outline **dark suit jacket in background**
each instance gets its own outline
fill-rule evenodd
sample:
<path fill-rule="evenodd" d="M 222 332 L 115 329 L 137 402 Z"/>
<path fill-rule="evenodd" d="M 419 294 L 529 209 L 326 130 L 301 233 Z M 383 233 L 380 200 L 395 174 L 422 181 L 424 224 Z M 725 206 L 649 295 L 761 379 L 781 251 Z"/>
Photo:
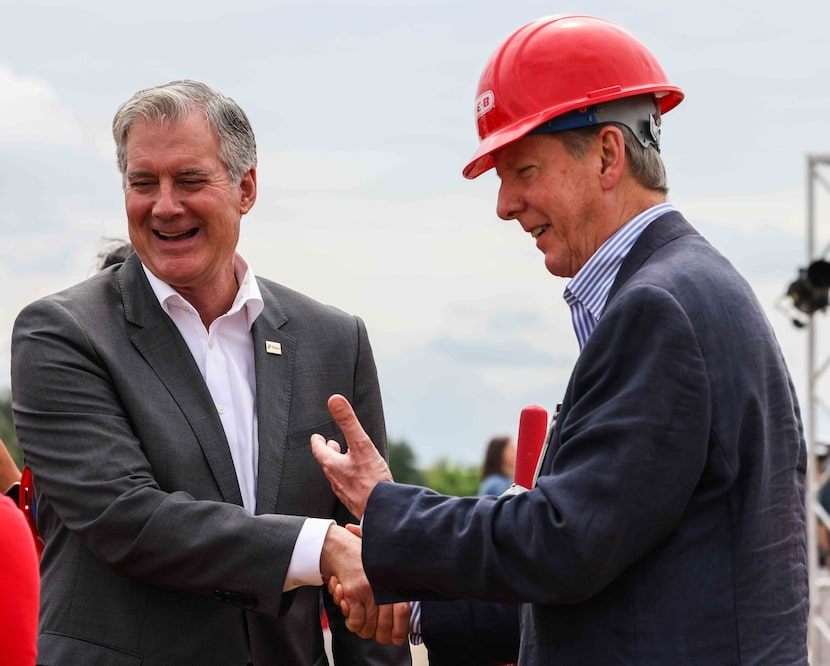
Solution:
<path fill-rule="evenodd" d="M 173 664 L 232 666 L 247 664 L 249 652 L 254 664 L 325 664 L 317 586 L 280 592 L 303 516 L 333 517 L 342 523 L 352 519 L 333 494 L 309 447 L 310 434 L 340 435 L 325 406 L 331 393 L 342 393 L 356 405 L 359 417 L 381 452 L 386 451 L 382 406 L 370 344 L 362 321 L 272 282 L 259 279 L 265 309 L 253 325 L 259 445 L 256 517 L 245 511 L 225 435 L 209 391 L 185 342 L 158 302 L 135 255 L 123 263 L 69 289 L 26 306 L 15 323 L 12 344 L 12 392 L 17 433 L 38 494 L 39 527 L 46 543 L 43 555 L 39 663 L 66 666 L 79 664 L 166 666 Z M 408 648 L 386 648 L 347 633 L 331 607 L 337 664 L 410 663 Z M 281 344 L 281 354 L 266 353 L 266 341 Z"/>
<path fill-rule="evenodd" d="M 805 664 L 808 597 L 804 504 L 805 446 L 795 392 L 774 334 L 748 283 L 677 213 L 669 213 L 654 221 L 642 234 L 623 263 L 602 317 L 576 361 L 536 489 L 510 498 L 446 498 L 420 488 L 382 483 L 372 492 L 363 520 L 363 561 L 378 602 L 425 598 L 462 598 L 523 602 L 521 665 L 748 666 Z"/>
<path fill-rule="evenodd" d="M 429 666 L 500 666 L 518 661 L 520 628 L 520 605 L 516 603 L 489 603 L 461 600 L 457 601 L 422 601 L 421 634 L 428 652 Z"/>

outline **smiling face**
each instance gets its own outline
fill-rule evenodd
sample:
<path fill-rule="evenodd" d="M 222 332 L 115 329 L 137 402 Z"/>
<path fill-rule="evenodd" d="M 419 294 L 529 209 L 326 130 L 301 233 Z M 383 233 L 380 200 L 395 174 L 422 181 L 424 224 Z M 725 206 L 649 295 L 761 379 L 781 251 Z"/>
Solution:
<path fill-rule="evenodd" d="M 233 268 L 234 255 L 239 236 L 241 216 L 250 210 L 256 198 L 256 174 L 253 168 L 243 175 L 239 184 L 235 185 L 230 181 L 226 167 L 219 157 L 219 139 L 202 114 L 194 111 L 181 121 L 174 123 L 138 119 L 131 128 L 126 143 L 125 200 L 130 240 L 143 263 L 155 276 L 172 286 L 201 311 L 200 304 L 228 308 L 237 292 Z"/>
<path fill-rule="evenodd" d="M 506 220 L 518 220 L 523 228 L 535 238 L 537 248 L 544 253 L 546 268 L 554 275 L 571 278 L 614 231 L 605 218 L 602 211 L 604 192 L 602 150 L 591 146 L 583 157 L 574 157 L 555 134 L 528 135 L 494 153 L 494 164 L 501 181 L 497 206 L 498 216 Z"/>

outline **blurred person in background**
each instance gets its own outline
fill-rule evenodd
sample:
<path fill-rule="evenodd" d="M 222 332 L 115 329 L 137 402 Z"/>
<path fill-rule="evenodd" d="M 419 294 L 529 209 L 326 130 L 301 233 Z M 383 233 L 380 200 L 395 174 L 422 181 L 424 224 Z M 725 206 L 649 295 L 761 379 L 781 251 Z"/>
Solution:
<path fill-rule="evenodd" d="M 512 437 L 506 436 L 499 436 L 491 439 L 486 448 L 484 461 L 482 467 L 482 479 L 478 491 L 478 496 L 489 495 L 500 495 L 512 485 L 515 470 L 516 458 L 516 444 Z"/>

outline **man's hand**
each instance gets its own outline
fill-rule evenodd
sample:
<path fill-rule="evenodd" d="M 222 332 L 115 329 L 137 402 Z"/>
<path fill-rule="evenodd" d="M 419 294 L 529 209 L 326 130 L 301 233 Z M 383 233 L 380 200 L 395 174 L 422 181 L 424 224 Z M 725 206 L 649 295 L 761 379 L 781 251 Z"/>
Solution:
<path fill-rule="evenodd" d="M 337 600 L 346 619 L 346 626 L 349 631 L 356 633 L 362 638 L 371 638 L 375 636 L 378 622 L 378 609 L 374 602 L 371 588 L 362 567 L 360 538 L 340 526 L 332 525 L 327 532 L 321 553 L 320 564 L 321 573 L 331 589 L 336 585 L 339 589 L 339 596 Z M 331 582 L 336 576 L 336 583 Z"/>
<path fill-rule="evenodd" d="M 403 645 L 407 642 L 410 631 L 411 602 L 398 602 L 393 604 L 386 604 L 378 606 L 378 618 L 375 639 L 378 643 L 385 644 Z M 336 604 L 340 606 L 344 616 L 348 617 L 349 607 L 345 601 L 343 588 L 335 575 L 329 579 L 328 588 Z"/>
<path fill-rule="evenodd" d="M 408 640 L 410 625 L 411 606 L 409 602 L 400 602 L 392 604 L 385 604 L 378 607 L 378 619 L 375 639 L 378 643 L 385 644 L 392 643 L 396 645 L 404 645 Z M 349 616 L 350 608 L 345 599 L 343 587 L 335 576 L 331 576 L 328 580 L 328 589 L 334 601 L 340 608 L 345 617 Z M 359 526 L 354 524 L 346 524 L 345 527 L 350 533 L 360 537 L 361 533 Z"/>
<path fill-rule="evenodd" d="M 335 494 L 355 517 L 362 518 L 369 496 L 379 481 L 393 481 L 388 465 L 367 435 L 358 420 L 351 406 L 344 396 L 335 394 L 328 399 L 328 407 L 330 412 L 345 436 L 348 447 L 346 454 L 341 454 L 339 444 L 333 440 L 326 443 L 322 435 L 314 434 L 311 438 L 312 452 L 329 480 Z"/>

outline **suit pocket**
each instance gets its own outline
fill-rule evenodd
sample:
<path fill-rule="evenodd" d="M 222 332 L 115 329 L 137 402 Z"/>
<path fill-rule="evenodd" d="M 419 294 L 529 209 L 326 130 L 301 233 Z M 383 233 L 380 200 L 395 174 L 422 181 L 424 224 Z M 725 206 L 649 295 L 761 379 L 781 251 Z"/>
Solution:
<path fill-rule="evenodd" d="M 46 632 L 39 637 L 37 662 L 38 666 L 66 666 L 70 664 L 82 664 L 86 666 L 141 666 L 143 660 L 141 656 L 70 636 Z"/>
<path fill-rule="evenodd" d="M 314 434 L 318 434 L 324 437 L 326 440 L 333 439 L 339 442 L 341 446 L 341 450 L 345 450 L 345 439 L 333 419 L 320 424 L 295 432 L 289 434 L 287 438 L 287 449 L 291 450 L 302 447 L 309 447 L 310 437 Z"/>
<path fill-rule="evenodd" d="M 310 438 L 312 434 L 318 434 L 328 439 L 344 442 L 336 423 L 333 420 L 297 431 L 288 435 L 280 482 L 276 508 L 276 512 L 323 518 L 333 517 L 336 501 L 329 482 L 311 451 Z"/>

